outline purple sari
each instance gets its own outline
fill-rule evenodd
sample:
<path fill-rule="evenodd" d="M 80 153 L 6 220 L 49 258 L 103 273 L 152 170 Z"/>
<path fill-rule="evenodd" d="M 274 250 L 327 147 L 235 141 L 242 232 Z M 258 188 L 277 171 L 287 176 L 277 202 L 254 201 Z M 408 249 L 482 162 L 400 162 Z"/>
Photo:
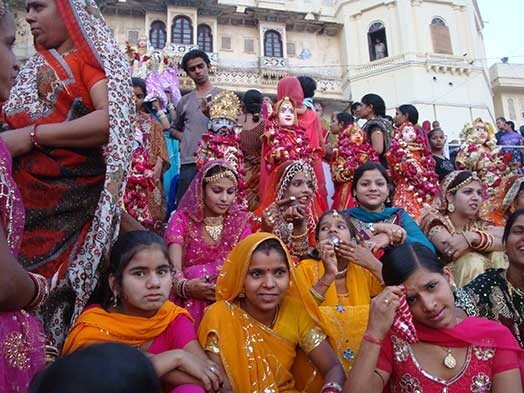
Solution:
<path fill-rule="evenodd" d="M 181 201 L 178 208 L 169 221 L 165 236 L 166 244 L 177 244 L 181 246 L 183 251 L 182 258 L 182 276 L 176 278 L 191 279 L 209 277 L 209 283 L 216 284 L 216 279 L 227 256 L 234 246 L 245 237 L 252 233 L 253 227 L 249 214 L 240 207 L 235 199 L 224 217 L 223 228 L 220 238 L 215 242 L 211 241 L 205 236 L 204 213 L 204 197 L 203 193 L 204 179 L 208 171 L 216 165 L 228 168 L 236 173 L 229 163 L 219 160 L 214 160 L 205 164 L 201 171 L 197 174 Z M 203 316 L 204 309 L 211 303 L 200 299 L 188 298 L 186 299 L 174 299 L 176 303 L 186 308 L 194 319 L 194 323 L 196 330 Z"/>
<path fill-rule="evenodd" d="M 37 320 L 24 310 L 9 312 L 0 312 L 0 392 L 23 392 L 27 391 L 31 379 L 44 365 L 44 358 L 45 338 L 41 324 Z M 11 176 L 12 166 L 12 159 L 3 141 L 0 138 L 0 224 L 4 230 L 8 244 L 13 255 L 17 257 L 20 245 L 25 219 L 25 213 L 19 192 Z"/>

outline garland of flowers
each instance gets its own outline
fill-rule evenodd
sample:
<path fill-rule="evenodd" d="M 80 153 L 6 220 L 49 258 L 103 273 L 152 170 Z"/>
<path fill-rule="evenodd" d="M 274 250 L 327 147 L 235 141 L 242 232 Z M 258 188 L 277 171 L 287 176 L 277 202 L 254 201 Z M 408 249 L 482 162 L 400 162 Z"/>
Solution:
<path fill-rule="evenodd" d="M 438 176 L 435 171 L 435 162 L 430 151 L 422 139 L 421 135 L 417 131 L 417 136 L 414 143 L 407 143 L 402 138 L 402 130 L 407 124 L 397 129 L 388 153 L 393 163 L 391 169 L 393 177 L 404 179 L 408 185 L 408 190 L 413 191 L 417 201 L 430 203 L 439 193 L 440 190 L 438 180 Z M 420 163 L 413 155 L 412 151 L 421 151 Z M 409 126 L 413 127 L 410 123 Z"/>
<path fill-rule="evenodd" d="M 127 212 L 140 223 L 147 227 L 153 226 L 154 222 L 148 206 L 147 192 L 152 192 L 155 188 L 154 166 L 148 162 L 148 155 L 144 148 L 140 146 L 132 153 L 131 169 L 129 175 L 124 198 L 124 205 Z"/>
<path fill-rule="evenodd" d="M 368 161 L 377 162 L 379 161 L 379 156 L 365 137 L 365 133 L 363 143 L 359 145 L 350 140 L 353 129 L 357 126 L 353 125 L 342 131 L 338 138 L 338 142 L 334 154 L 331 165 L 332 171 L 337 182 L 348 182 L 352 181 L 355 172 L 357 168 Z"/>
<path fill-rule="evenodd" d="M 271 120 L 262 136 L 263 143 L 267 145 L 269 149 L 264 156 L 265 163 L 268 173 L 271 172 L 282 163 L 288 161 L 292 161 L 305 160 L 310 162 L 319 158 L 320 154 L 319 149 L 312 149 L 309 145 L 309 140 L 303 128 L 298 126 L 281 126 L 275 120 Z"/>

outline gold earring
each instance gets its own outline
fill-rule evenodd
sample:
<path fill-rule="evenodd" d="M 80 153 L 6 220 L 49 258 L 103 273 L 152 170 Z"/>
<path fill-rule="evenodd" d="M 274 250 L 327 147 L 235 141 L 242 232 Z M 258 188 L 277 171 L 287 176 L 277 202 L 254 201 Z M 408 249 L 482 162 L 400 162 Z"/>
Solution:
<path fill-rule="evenodd" d="M 448 204 L 448 208 L 447 210 L 451 213 L 453 213 L 455 211 L 455 207 L 453 203 L 454 202 L 449 202 Z"/>
<path fill-rule="evenodd" d="M 238 298 L 244 298 L 246 297 L 245 293 L 245 289 L 241 289 L 243 290 L 238 294 Z"/>
<path fill-rule="evenodd" d="M 117 308 L 118 304 L 118 294 L 113 294 L 111 297 L 110 301 L 112 302 L 112 306 L 113 308 Z"/>

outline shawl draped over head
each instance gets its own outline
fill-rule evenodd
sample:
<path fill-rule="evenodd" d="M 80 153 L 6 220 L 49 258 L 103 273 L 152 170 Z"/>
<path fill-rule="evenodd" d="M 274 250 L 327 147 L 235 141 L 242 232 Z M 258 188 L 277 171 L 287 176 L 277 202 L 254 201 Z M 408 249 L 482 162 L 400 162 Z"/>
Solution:
<path fill-rule="evenodd" d="M 217 282 L 216 291 L 217 302 L 209 307 L 199 328 L 199 341 L 205 348 L 209 334 L 216 334 L 220 344 L 220 357 L 234 392 L 250 391 L 299 393 L 295 388 L 294 378 L 290 371 L 292 363 L 296 355 L 296 344 L 257 321 L 234 303 L 244 287 L 245 280 L 254 250 L 263 242 L 269 239 L 274 239 L 281 243 L 286 252 L 291 278 L 293 277 L 291 258 L 285 246 L 279 238 L 269 233 L 259 232 L 250 235 L 236 245 L 225 262 Z M 298 324 L 295 314 L 303 313 L 302 305 L 286 295 L 281 304 L 281 311 L 277 322 L 286 319 L 291 323 Z"/>
<path fill-rule="evenodd" d="M 71 254 L 62 265 L 56 268 L 52 281 L 55 286 L 64 286 L 64 275 L 74 291 L 74 299 L 60 299 L 59 303 L 68 303 L 67 308 L 74 305 L 72 319 L 79 315 L 87 302 L 97 282 L 99 264 L 118 234 L 121 206 L 131 154 L 132 126 L 135 114 L 135 107 L 126 57 L 117 44 L 108 25 L 104 21 L 94 0 L 59 0 L 56 4 L 77 52 L 86 67 L 103 71 L 107 79 L 109 127 L 108 141 L 103 150 L 105 172 L 102 176 L 103 182 L 96 209 L 81 242 L 71 245 L 72 239 L 64 239 L 65 246 L 58 248 L 58 253 L 63 253 L 66 248 Z M 30 59 L 21 71 L 9 99 L 3 107 L 5 120 L 13 130 L 33 124 L 58 123 L 68 120 L 75 114 L 70 112 L 67 106 L 74 110 L 78 99 L 69 87 L 75 80 L 70 73 L 70 69 L 56 49 L 46 49 L 36 45 L 37 54 Z M 74 149 L 45 148 L 41 150 L 34 150 L 19 160 L 32 159 L 37 167 L 39 162 L 52 162 L 57 167 L 58 181 L 63 174 L 60 168 L 65 165 L 62 161 L 70 155 L 76 154 Z M 70 321 L 64 316 L 52 316 L 54 340 L 59 343 Z M 33 168 L 29 175 L 44 183 L 55 180 L 39 175 L 39 171 Z M 47 87 L 41 85 L 43 79 L 39 77 L 42 69 L 46 76 L 54 75 L 54 80 Z M 51 311 L 61 313 L 62 305 Z M 54 207 L 45 205 L 46 211 Z M 46 264 L 54 262 L 52 257 Z M 66 113 L 66 119 L 59 112 Z"/>
<path fill-rule="evenodd" d="M 110 342 L 118 342 L 134 346 L 139 346 L 150 340 L 152 340 L 164 332 L 169 325 L 180 315 L 184 315 L 191 319 L 189 312 L 182 308 L 175 305 L 167 300 L 151 318 L 135 316 L 119 313 L 110 313 L 98 306 L 89 307 L 81 314 L 72 328 L 64 344 L 62 353 L 65 355 L 92 344 Z"/>
<path fill-rule="evenodd" d="M 286 76 L 279 81 L 277 87 L 277 100 L 279 101 L 287 97 L 291 100 L 295 108 L 299 108 L 302 106 L 304 98 L 303 90 L 299 80 L 293 76 Z"/>

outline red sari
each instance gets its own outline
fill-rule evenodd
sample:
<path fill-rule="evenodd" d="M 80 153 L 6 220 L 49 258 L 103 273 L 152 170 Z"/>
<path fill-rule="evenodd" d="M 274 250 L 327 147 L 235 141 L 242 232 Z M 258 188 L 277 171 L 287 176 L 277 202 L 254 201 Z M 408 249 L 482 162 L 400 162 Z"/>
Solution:
<path fill-rule="evenodd" d="M 83 149 L 43 147 L 15 159 L 13 176 L 19 187 L 26 210 L 26 222 L 19 260 L 27 269 L 42 274 L 52 282 L 53 288 L 48 304 L 42 311 L 46 327 L 55 344 L 60 345 L 71 318 L 77 316 L 87 302 L 96 284 L 98 266 L 116 236 L 131 150 L 132 125 L 134 114 L 134 104 L 126 59 L 101 16 L 94 1 L 56 1 L 68 33 L 74 42 L 75 50 L 62 56 L 55 50 L 36 47 L 38 53 L 29 60 L 20 72 L 9 99 L 2 108 L 4 119 L 12 130 L 28 126 L 66 122 L 85 116 L 94 110 L 90 97 L 90 88 L 103 79 L 107 79 L 109 124 L 108 142 L 103 148 Z"/>
<path fill-rule="evenodd" d="M 506 371 L 520 368 L 522 378 L 524 367 L 524 350 L 520 347 L 511 333 L 507 328 L 495 322 L 480 318 L 468 317 L 451 329 L 432 329 L 420 324 L 415 323 L 416 331 L 420 341 L 445 347 L 456 348 L 468 347 L 466 360 L 461 369 L 457 367 L 457 375 L 449 380 L 443 380 L 430 374 L 420 366 L 415 357 L 410 344 L 397 334 L 390 331 L 383 343 L 376 367 L 390 374 L 389 384 L 391 391 L 413 392 L 418 391 L 431 392 L 450 391 L 458 393 L 483 392 L 491 391 L 492 384 L 494 375 Z"/>

